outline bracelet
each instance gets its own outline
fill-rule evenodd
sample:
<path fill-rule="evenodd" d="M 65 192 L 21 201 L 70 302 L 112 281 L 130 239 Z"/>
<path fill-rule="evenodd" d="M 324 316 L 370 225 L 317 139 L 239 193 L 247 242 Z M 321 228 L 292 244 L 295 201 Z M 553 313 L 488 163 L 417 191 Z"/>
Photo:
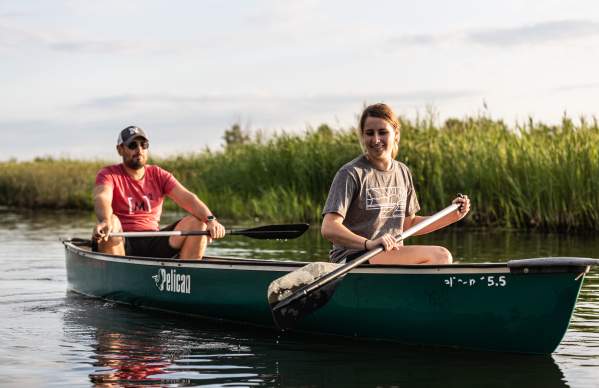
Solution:
<path fill-rule="evenodd" d="M 364 250 L 368 250 L 367 247 L 367 242 L 370 240 L 366 239 L 364 241 Z"/>

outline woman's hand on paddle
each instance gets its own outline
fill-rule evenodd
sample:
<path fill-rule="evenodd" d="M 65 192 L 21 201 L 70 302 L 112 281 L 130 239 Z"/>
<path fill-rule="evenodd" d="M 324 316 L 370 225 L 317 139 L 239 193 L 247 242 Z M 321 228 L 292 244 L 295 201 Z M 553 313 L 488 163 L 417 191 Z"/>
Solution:
<path fill-rule="evenodd" d="M 208 237 L 208 242 L 211 243 L 213 239 L 219 239 L 224 237 L 225 235 L 225 230 L 224 226 L 220 224 L 217 220 L 214 220 L 207 222 L 207 230 L 210 234 L 209 239 Z"/>
<path fill-rule="evenodd" d="M 466 216 L 470 209 L 470 200 L 468 196 L 467 195 L 459 194 L 458 197 L 453 200 L 452 203 L 460 205 L 459 209 L 457 211 L 458 217 L 458 221 L 459 220 Z"/>
<path fill-rule="evenodd" d="M 368 240 L 366 243 L 366 249 L 371 250 L 375 248 L 381 244 L 386 252 L 387 251 L 398 249 L 398 245 L 397 245 L 395 237 L 388 233 L 376 239 L 372 240 Z"/>
<path fill-rule="evenodd" d="M 112 226 L 111 224 L 104 221 L 105 222 L 100 222 L 97 224 L 95 226 L 92 233 L 93 238 L 98 242 L 102 241 L 107 241 L 111 232 L 112 232 Z"/>

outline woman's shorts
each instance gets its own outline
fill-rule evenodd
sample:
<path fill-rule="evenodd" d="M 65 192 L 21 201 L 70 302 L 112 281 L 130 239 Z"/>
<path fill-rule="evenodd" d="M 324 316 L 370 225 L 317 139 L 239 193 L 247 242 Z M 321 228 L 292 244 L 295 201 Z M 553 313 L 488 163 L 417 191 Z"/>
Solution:
<path fill-rule="evenodd" d="M 340 264 L 344 264 L 350 263 L 358 258 L 367 252 L 368 251 L 363 250 L 361 251 L 355 252 L 347 255 L 343 258 L 336 262 Z M 370 262 L 366 262 L 367 265 Z"/>

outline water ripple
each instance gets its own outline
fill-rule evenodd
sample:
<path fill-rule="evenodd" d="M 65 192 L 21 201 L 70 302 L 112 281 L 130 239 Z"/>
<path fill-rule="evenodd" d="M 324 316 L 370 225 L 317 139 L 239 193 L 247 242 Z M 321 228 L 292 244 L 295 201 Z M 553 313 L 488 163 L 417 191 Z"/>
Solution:
<path fill-rule="evenodd" d="M 87 236 L 91 227 L 90 215 L 23 215 L 4 211 L 0 228 L 0 324 L 0 385 L 17 386 L 181 386 L 234 387 L 247 386 L 346 387 L 407 386 L 416 387 L 447 386 L 472 387 L 537 386 L 541 387 L 594 386 L 599 379 L 599 270 L 593 269 L 586 278 L 568 332 L 556 352 L 550 357 L 544 357 L 452 351 L 443 349 L 414 348 L 397 345 L 295 336 L 278 337 L 271 332 L 135 309 L 65 293 L 66 283 L 63 247 L 56 237 L 66 235 Z M 599 250 L 599 239 L 590 244 L 587 237 L 567 236 L 568 244 L 557 243 L 567 237 L 558 236 L 495 232 L 491 235 L 477 230 L 467 234 L 437 233 L 419 238 L 418 243 L 448 246 L 462 262 L 502 261 L 508 258 L 535 257 L 547 255 L 591 256 Z M 212 245 L 210 252 L 242 257 L 265 258 L 294 258 L 308 261 L 326 257 L 329 246 L 321 241 L 317 230 L 309 230 L 304 238 L 287 242 L 250 240 L 241 238 L 224 239 Z"/>

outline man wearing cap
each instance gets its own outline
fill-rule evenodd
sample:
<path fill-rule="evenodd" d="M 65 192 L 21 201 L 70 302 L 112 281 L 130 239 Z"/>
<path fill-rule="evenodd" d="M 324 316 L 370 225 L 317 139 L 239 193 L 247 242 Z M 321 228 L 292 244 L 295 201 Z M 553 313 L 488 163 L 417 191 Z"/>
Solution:
<path fill-rule="evenodd" d="M 208 207 L 195 195 L 179 183 L 172 174 L 154 165 L 147 165 L 149 141 L 145 132 L 140 127 L 130 126 L 121 131 L 118 137 L 116 149 L 122 159 L 122 163 L 102 168 L 97 174 L 94 192 L 94 204 L 97 222 L 92 235 L 93 249 L 100 252 L 117 255 L 163 257 L 179 257 L 183 259 L 202 259 L 207 243 L 225 236 L 225 229 L 216 219 Z M 136 237 L 132 238 L 110 237 L 110 232 L 149 231 L 158 231 L 163 201 L 166 195 L 178 205 L 191 214 L 162 230 L 208 230 L 211 236 Z"/>

